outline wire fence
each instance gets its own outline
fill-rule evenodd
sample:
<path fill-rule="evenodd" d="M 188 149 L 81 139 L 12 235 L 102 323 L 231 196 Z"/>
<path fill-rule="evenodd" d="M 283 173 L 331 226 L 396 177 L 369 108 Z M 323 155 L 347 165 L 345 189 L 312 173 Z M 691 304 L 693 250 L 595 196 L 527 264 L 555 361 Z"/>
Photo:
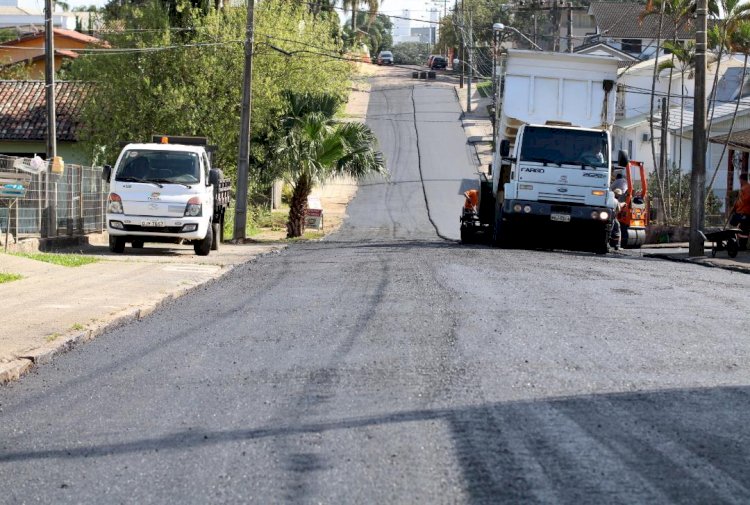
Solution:
<path fill-rule="evenodd" d="M 27 170 L 20 168 L 28 159 L 0 155 L 0 179 L 24 176 L 24 180 L 18 196 L 0 196 L 0 234 L 3 238 L 7 232 L 17 241 L 26 238 L 35 238 L 75 237 L 103 231 L 107 190 L 107 186 L 101 177 L 102 168 L 69 164 L 65 164 L 62 174 L 48 171 L 46 161 L 41 173 L 31 173 Z"/>

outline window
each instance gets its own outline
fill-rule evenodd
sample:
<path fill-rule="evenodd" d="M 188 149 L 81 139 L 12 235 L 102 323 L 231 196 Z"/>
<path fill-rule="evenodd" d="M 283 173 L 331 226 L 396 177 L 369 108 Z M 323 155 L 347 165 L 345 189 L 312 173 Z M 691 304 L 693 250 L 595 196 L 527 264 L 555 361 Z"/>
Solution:
<path fill-rule="evenodd" d="M 640 54 L 642 51 L 642 39 L 622 39 L 622 51 L 631 53 L 635 53 Z"/>

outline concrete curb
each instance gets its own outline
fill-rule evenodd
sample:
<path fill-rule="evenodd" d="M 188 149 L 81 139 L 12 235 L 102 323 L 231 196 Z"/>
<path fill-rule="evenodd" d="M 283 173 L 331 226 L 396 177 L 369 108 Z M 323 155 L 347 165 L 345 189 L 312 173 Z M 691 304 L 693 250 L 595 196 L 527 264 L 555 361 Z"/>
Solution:
<path fill-rule="evenodd" d="M 699 258 L 695 259 L 674 256 L 667 254 L 660 254 L 650 253 L 648 254 L 643 254 L 643 257 L 648 258 L 660 259 L 665 260 L 682 263 L 688 263 L 710 268 L 717 268 L 745 274 L 750 274 L 750 267 L 745 267 L 733 265 L 716 264 L 708 260 Z"/>
<path fill-rule="evenodd" d="M 116 314 L 110 320 L 85 330 L 62 336 L 47 344 L 19 355 L 15 360 L 5 363 L 0 363 L 0 385 L 17 380 L 22 376 L 30 371 L 34 366 L 49 363 L 55 356 L 69 351 L 78 345 L 92 340 L 105 333 L 137 321 L 142 320 L 169 303 L 199 289 L 204 288 L 222 279 L 237 267 L 251 263 L 263 256 L 278 253 L 288 246 L 284 245 L 276 249 L 259 253 L 246 261 L 238 264 L 226 265 L 219 270 L 215 276 L 191 286 L 179 289 L 175 292 L 164 295 L 158 299 L 133 308 L 126 309 Z"/>

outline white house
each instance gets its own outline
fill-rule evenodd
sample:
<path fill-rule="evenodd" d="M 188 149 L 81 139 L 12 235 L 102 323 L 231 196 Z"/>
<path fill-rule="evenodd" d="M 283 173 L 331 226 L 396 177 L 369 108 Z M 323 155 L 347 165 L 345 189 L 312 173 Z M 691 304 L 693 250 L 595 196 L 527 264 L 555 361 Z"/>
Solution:
<path fill-rule="evenodd" d="M 45 20 L 44 13 L 44 3 L 37 0 L 0 0 L 0 28 L 17 28 L 20 33 L 31 32 L 44 29 Z M 75 31 L 78 23 L 85 28 L 89 26 L 91 16 L 97 14 L 88 12 L 61 12 L 55 11 L 52 16 L 52 20 L 54 28 L 62 28 Z"/>

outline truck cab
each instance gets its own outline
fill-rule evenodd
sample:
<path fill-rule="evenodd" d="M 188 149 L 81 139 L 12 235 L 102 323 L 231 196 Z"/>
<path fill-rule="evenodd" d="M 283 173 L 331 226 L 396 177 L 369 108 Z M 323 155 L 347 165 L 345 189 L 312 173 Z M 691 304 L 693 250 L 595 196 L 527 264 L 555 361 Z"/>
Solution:
<path fill-rule="evenodd" d="M 198 138 L 172 138 L 164 136 L 158 138 L 159 142 L 127 144 L 121 151 L 114 168 L 106 166 L 102 175 L 110 184 L 106 216 L 106 228 L 110 238 L 110 249 L 114 252 L 121 253 L 128 242 L 135 248 L 142 248 L 145 242 L 192 242 L 196 254 L 205 255 L 218 248 L 225 209 L 224 198 L 218 195 L 223 188 L 221 172 L 212 168 L 205 140 Z"/>
<path fill-rule="evenodd" d="M 589 245 L 598 251 L 606 248 L 607 235 L 613 216 L 614 196 L 609 189 L 611 168 L 610 151 L 610 135 L 608 131 L 556 125 L 523 125 L 519 129 L 512 157 L 508 141 L 502 141 L 495 159 L 501 169 L 493 172 L 493 194 L 497 195 L 496 232 L 495 239 L 500 245 L 514 242 L 521 227 L 537 226 L 559 237 L 579 233 L 594 238 L 595 243 Z"/>

